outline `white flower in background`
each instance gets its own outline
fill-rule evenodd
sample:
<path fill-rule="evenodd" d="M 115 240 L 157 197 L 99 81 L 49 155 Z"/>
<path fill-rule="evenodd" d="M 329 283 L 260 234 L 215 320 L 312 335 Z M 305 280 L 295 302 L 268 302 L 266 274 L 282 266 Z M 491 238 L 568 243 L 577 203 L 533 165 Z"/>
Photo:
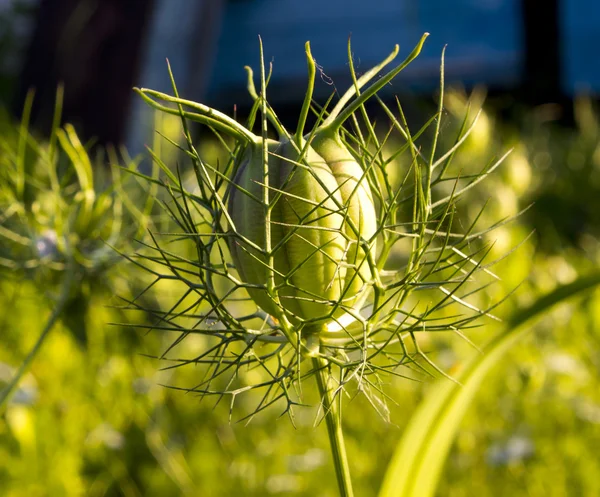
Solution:
<path fill-rule="evenodd" d="M 533 441 L 524 436 L 516 435 L 510 438 L 503 444 L 499 443 L 492 445 L 487 452 L 487 460 L 489 465 L 494 466 L 499 466 L 522 462 L 523 461 L 533 456 L 535 449 Z"/>
<path fill-rule="evenodd" d="M 40 236 L 34 239 L 35 248 L 40 258 L 44 258 L 48 257 L 49 258 L 55 256 L 58 252 L 58 238 L 57 233 L 53 230 L 45 230 Z"/>

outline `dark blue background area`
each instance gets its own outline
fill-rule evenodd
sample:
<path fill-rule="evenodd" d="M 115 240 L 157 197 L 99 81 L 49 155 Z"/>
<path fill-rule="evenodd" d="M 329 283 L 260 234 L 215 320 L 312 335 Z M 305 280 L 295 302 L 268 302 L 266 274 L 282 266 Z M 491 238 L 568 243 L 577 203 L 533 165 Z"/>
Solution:
<path fill-rule="evenodd" d="M 562 22 L 562 49 L 561 58 L 563 66 L 562 76 L 563 88 L 568 94 L 575 94 L 581 91 L 592 91 L 596 93 L 600 92 L 600 0 L 562 0 L 560 15 Z"/>
<path fill-rule="evenodd" d="M 250 2 L 232 2 L 227 6 L 217 47 L 216 62 L 208 96 L 211 100 L 246 83 L 243 65 L 249 65 L 257 71 L 259 65 L 257 32 L 262 36 L 266 61 L 274 64 L 273 86 L 296 79 L 304 81 L 306 77 L 304 43 L 310 39 L 313 56 L 326 74 L 334 77 L 347 73 L 347 41 L 350 33 L 357 71 L 366 70 L 384 58 L 398 42 L 401 47 L 400 60 L 409 53 L 425 30 L 431 34 L 419 59 L 397 80 L 396 84 L 425 89 L 438 86 L 440 58 L 444 44 L 448 45 L 446 56 L 446 73 L 448 81 L 459 80 L 467 84 L 480 83 L 501 87 L 517 84 L 522 60 L 522 42 L 518 0 L 405 1 L 370 2 L 362 0 L 307 0 L 300 2 L 293 0 L 261 0 Z"/>

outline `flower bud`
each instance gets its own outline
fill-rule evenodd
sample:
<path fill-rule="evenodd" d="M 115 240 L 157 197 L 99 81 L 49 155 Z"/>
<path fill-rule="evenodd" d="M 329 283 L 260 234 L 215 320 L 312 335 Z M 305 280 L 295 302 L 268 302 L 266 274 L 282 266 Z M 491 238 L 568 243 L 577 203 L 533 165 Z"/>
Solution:
<path fill-rule="evenodd" d="M 306 150 L 302 153 L 294 142 L 279 142 L 269 142 L 268 173 L 268 190 L 270 222 L 267 226 L 267 207 L 264 202 L 265 193 L 262 145 L 250 145 L 244 154 L 230 188 L 228 209 L 235 233 L 230 239 L 230 248 L 233 261 L 253 300 L 266 312 L 277 315 L 279 309 L 286 313 L 292 322 L 325 320 L 343 314 L 345 308 L 354 306 L 365 293 L 366 283 L 370 282 L 370 271 L 365 259 L 370 249 L 358 243 L 369 238 L 375 233 L 375 212 L 366 180 L 362 179 L 362 170 L 356 162 L 347 161 L 347 156 L 340 154 L 339 161 L 326 160 L 311 146 L 302 145 Z M 322 148 L 327 155 L 334 153 L 334 147 L 329 144 L 322 144 Z M 272 276 L 275 284 L 274 291 L 266 291 L 266 284 Z M 266 241 L 270 235 L 271 266 Z"/>

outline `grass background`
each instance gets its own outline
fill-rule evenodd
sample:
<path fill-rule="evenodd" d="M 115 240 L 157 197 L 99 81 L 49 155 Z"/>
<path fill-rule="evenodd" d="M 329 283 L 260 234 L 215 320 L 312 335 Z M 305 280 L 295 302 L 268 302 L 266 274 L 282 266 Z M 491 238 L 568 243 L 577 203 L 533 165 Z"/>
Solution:
<path fill-rule="evenodd" d="M 161 372 L 163 364 L 144 355 L 157 355 L 175 338 L 167 334 L 149 333 L 130 325 L 145 324 L 146 316 L 119 310 L 120 298 L 135 295 L 148 275 L 124 259 L 102 272 L 86 275 L 79 290 L 81 300 L 53 331 L 7 408 L 0 416 L 0 489 L 3 496 L 88 495 L 92 496 L 199 495 L 304 495 L 335 496 L 337 491 L 324 424 L 315 427 L 316 407 L 299 409 L 296 428 L 275 407 L 253 418 L 249 424 L 230 422 L 228 398 L 217 404 L 162 386 L 195 383 L 202 371 L 192 366 Z M 560 306 L 536 325 L 536 332 L 509 353 L 504 362 L 489 375 L 463 422 L 443 475 L 439 496 L 591 496 L 600 494 L 600 391 L 597 377 L 600 369 L 600 291 Z M 466 220 L 489 200 L 485 215 L 490 222 L 513 215 L 535 201 L 534 206 L 515 221 L 490 234 L 497 257 L 535 231 L 534 236 L 495 269 L 503 283 L 484 298 L 493 299 L 522 283 L 517 293 L 498 310 L 501 316 L 599 265 L 600 137 L 598 117 L 590 101 L 584 98 L 575 101 L 576 126 L 562 127 L 539 108 L 526 113 L 518 125 L 503 123 L 488 111 L 456 158 L 458 166 L 467 171 L 514 146 L 509 161 L 460 204 Z M 418 382 L 394 379 L 385 387 L 397 404 L 391 406 L 391 424 L 382 420 L 365 399 L 359 396 L 345 403 L 344 424 L 356 495 L 376 495 L 386 467 L 405 424 L 432 382 L 424 377 Z M 37 278 L 0 268 L 0 384 L 7 382 L 32 346 L 52 309 L 52 297 L 57 291 L 42 284 Z M 421 345 L 441 367 L 451 372 L 475 351 L 457 336 L 426 336 Z M 453 140 L 467 106 L 464 94 L 457 90 L 447 94 L 448 124 L 442 128 L 442 139 Z M 178 297 L 180 290 L 174 282 L 145 297 L 165 308 Z M 468 335 L 476 343 L 484 343 L 495 331 L 490 322 Z M 185 341 L 189 351 L 203 346 L 203 337 Z M 314 407 L 318 399 L 307 383 L 306 398 Z M 237 400 L 250 410 L 255 399 L 251 395 Z M 123 250 L 140 250 L 130 239 Z M 14 124 L 4 120 L 1 129 L 14 129 Z M 78 335 L 84 325 L 85 341 Z"/>

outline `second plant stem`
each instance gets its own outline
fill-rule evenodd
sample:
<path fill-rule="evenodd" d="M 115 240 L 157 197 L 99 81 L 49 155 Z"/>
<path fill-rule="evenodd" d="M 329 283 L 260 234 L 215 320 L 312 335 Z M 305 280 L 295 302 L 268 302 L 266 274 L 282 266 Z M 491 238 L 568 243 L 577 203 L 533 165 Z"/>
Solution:
<path fill-rule="evenodd" d="M 13 378 L 5 388 L 0 391 L 0 413 L 18 386 L 22 378 L 27 371 L 53 327 L 61 316 L 68 302 L 71 291 L 75 282 L 75 275 L 73 269 L 69 268 L 66 272 L 62 287 L 61 293 L 39 337 L 31 350 L 21 364 Z"/>
<path fill-rule="evenodd" d="M 343 435 L 339 405 L 340 396 L 334 394 L 337 386 L 330 374 L 328 368 L 328 362 L 324 359 L 315 356 L 313 363 L 316 373 L 315 373 L 322 404 L 329 437 L 330 445 L 340 493 L 341 497 L 354 497 L 353 493 L 350 472 Z"/>

